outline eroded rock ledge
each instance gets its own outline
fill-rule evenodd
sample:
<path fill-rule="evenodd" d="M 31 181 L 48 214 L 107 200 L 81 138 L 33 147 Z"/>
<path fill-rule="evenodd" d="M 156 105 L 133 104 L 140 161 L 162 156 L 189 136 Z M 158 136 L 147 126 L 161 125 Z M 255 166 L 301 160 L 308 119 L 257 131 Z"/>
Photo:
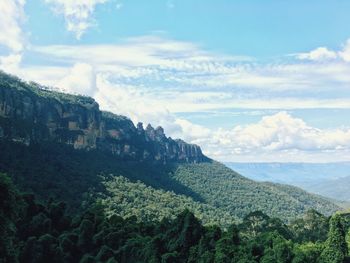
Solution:
<path fill-rule="evenodd" d="M 201 162 L 209 160 L 203 154 L 199 146 L 187 143 L 181 140 L 175 140 L 165 135 L 162 127 L 153 128 L 150 124 L 144 129 L 142 123 L 138 123 L 136 127 L 131 120 L 124 116 L 117 115 L 107 112 L 100 111 L 98 103 L 92 98 L 61 93 L 48 90 L 34 83 L 26 83 L 15 77 L 0 72 L 0 137 L 26 143 L 45 141 L 51 140 L 71 145 L 76 149 L 95 149 L 110 152 L 119 159 L 143 161 L 170 162 Z"/>

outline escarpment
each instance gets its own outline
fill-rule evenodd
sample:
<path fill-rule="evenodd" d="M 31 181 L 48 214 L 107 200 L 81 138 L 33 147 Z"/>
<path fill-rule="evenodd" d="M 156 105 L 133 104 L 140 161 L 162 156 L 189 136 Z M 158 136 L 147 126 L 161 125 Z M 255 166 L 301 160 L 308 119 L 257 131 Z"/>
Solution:
<path fill-rule="evenodd" d="M 162 127 L 153 128 L 150 124 L 144 129 L 143 124 L 139 122 L 136 126 L 127 117 L 101 111 L 97 102 L 92 98 L 61 93 L 49 90 L 34 83 L 26 83 L 15 77 L 0 72 L 0 137 L 28 144 L 35 142 L 51 141 L 68 144 L 77 149 L 90 150 L 94 149 L 109 152 L 119 159 L 141 161 L 170 162 L 201 162 L 209 160 L 202 152 L 199 146 L 187 143 L 181 140 L 175 140 L 165 135 Z"/>

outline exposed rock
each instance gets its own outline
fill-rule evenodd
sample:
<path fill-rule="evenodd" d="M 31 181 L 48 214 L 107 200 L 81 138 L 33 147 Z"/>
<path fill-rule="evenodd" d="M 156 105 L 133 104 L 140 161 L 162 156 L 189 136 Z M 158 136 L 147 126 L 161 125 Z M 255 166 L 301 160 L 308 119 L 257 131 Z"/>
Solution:
<path fill-rule="evenodd" d="M 209 159 L 202 154 L 200 146 L 188 144 L 181 140 L 175 140 L 167 138 L 162 127 L 153 128 L 149 123 L 144 131 L 142 123 L 138 123 L 136 128 L 131 120 L 124 116 L 117 115 L 107 112 L 101 112 L 98 105 L 92 98 L 65 94 L 47 90 L 36 84 L 25 83 L 18 79 L 0 72 L 0 137 L 18 141 L 28 144 L 34 141 L 37 142 L 50 140 L 72 145 L 75 149 L 96 149 L 109 152 L 119 159 L 128 159 L 140 161 L 147 161 L 167 162 L 171 161 L 182 162 L 201 162 Z"/>

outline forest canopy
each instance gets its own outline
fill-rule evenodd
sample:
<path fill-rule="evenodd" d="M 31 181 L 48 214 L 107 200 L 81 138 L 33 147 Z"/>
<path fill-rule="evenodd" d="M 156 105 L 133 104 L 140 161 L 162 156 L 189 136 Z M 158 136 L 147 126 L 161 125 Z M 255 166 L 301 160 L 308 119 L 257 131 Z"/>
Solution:
<path fill-rule="evenodd" d="M 0 244 L 0 262 L 188 262 L 251 262 L 289 262 L 293 263 L 304 262 L 340 263 L 348 261 L 348 256 L 349 218 L 348 214 L 336 214 L 329 218 L 311 209 L 304 217 L 287 225 L 277 218 L 271 218 L 258 210 L 249 214 L 238 224 L 232 224 L 226 228 L 221 228 L 215 224 L 206 226 L 187 209 L 181 212 L 175 217 L 171 219 L 165 218 L 160 221 L 152 222 L 139 220 L 134 216 L 124 218 L 116 214 L 105 215 L 103 207 L 98 204 L 75 215 L 66 214 L 66 203 L 51 199 L 44 203 L 40 202 L 31 194 L 20 193 L 13 184 L 8 176 L 0 173 L 0 187 L 1 191 L 0 208 L 1 231 Z"/>

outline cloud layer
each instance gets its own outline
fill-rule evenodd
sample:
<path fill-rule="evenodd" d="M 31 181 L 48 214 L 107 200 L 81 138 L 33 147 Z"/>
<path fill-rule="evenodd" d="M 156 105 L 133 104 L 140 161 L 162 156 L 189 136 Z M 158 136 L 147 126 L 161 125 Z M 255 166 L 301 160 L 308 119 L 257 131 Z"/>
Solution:
<path fill-rule="evenodd" d="M 196 111 L 224 108 L 275 108 L 279 109 L 308 108 L 349 108 L 350 96 L 350 64 L 345 59 L 349 49 L 347 44 L 341 51 L 331 51 L 326 48 L 319 48 L 314 51 L 297 55 L 296 59 L 278 60 L 267 63 L 260 62 L 252 58 L 244 56 L 229 56 L 206 51 L 199 46 L 192 43 L 177 41 L 158 36 L 145 36 L 126 40 L 121 44 L 107 45 L 44 46 L 32 48 L 38 57 L 52 58 L 53 63 L 68 64 L 68 68 L 77 63 L 84 63 L 93 66 L 96 72 L 108 73 L 111 82 L 122 87 L 132 87 L 158 101 L 163 102 L 171 112 Z"/>
<path fill-rule="evenodd" d="M 338 153 L 336 158 L 340 158 L 338 154 L 343 153 L 346 160 L 350 149 L 350 129 L 319 129 L 308 125 L 302 119 L 294 117 L 287 113 L 282 111 L 273 115 L 263 117 L 259 122 L 243 126 L 237 126 L 230 130 L 218 129 L 210 136 L 208 145 L 213 146 L 208 150 L 221 159 L 229 159 L 233 156 L 242 156 L 246 155 L 253 156 L 265 156 L 269 158 L 278 156 L 289 157 L 294 156 L 294 161 L 304 160 L 320 153 L 329 154 Z"/>

